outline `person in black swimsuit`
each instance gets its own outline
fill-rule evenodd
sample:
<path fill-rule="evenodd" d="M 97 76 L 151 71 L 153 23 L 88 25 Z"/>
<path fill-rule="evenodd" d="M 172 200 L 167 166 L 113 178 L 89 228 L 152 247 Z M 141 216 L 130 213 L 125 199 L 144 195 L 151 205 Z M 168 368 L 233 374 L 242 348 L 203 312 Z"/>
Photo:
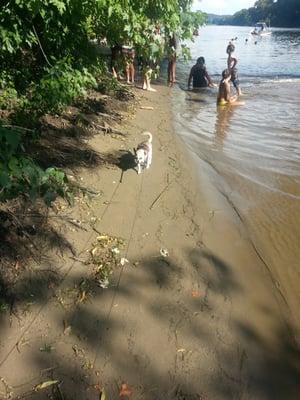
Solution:
<path fill-rule="evenodd" d="M 193 88 L 198 88 L 209 87 L 207 86 L 213 87 L 214 85 L 206 69 L 204 57 L 199 57 L 196 63 L 191 69 L 188 80 L 188 88 L 191 88 L 191 83 L 193 80 Z"/>

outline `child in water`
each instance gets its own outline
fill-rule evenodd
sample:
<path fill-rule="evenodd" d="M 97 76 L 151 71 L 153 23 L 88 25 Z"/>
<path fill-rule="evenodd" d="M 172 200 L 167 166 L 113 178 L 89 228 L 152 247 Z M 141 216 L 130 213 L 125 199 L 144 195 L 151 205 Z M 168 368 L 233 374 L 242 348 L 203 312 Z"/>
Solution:
<path fill-rule="evenodd" d="M 230 93 L 230 85 L 231 75 L 229 70 L 225 69 L 222 73 L 222 79 L 220 82 L 217 103 L 218 106 L 224 106 L 224 105 L 236 102 L 237 98 L 237 96 L 231 96 Z"/>
<path fill-rule="evenodd" d="M 232 55 L 235 49 L 235 47 L 230 41 L 227 47 L 226 52 L 228 54 L 227 63 L 227 68 L 229 71 L 231 75 L 231 81 L 237 92 L 238 97 L 242 94 L 239 83 L 238 75 L 238 71 L 236 67 L 237 63 L 237 58 Z"/>

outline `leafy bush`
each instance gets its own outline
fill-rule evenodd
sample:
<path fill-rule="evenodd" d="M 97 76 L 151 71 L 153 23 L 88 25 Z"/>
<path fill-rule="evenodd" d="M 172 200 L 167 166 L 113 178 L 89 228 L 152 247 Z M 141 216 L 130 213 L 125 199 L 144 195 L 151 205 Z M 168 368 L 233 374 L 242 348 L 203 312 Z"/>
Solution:
<path fill-rule="evenodd" d="M 14 108 L 20 103 L 20 99 L 16 90 L 14 86 L 13 78 L 7 71 L 3 70 L 0 74 L 0 109 L 5 109 L 10 110 Z"/>
<path fill-rule="evenodd" d="M 75 98 L 86 94 L 86 89 L 92 87 L 96 87 L 96 80 L 86 68 L 82 68 L 82 70 L 75 69 L 70 66 L 69 63 L 64 60 L 59 62 L 53 67 L 47 69 L 47 73 L 33 89 L 30 104 L 30 106 L 40 112 L 56 112 L 62 109 L 66 105 L 70 104 Z"/>
<path fill-rule="evenodd" d="M 29 194 L 32 199 L 36 199 L 38 197 L 42 197 L 47 205 L 50 205 L 53 200 L 58 196 L 65 198 L 70 202 L 72 201 L 72 194 L 70 190 L 66 176 L 62 170 L 55 168 L 48 168 L 45 171 L 35 164 L 30 158 L 26 157 L 22 154 L 21 143 L 21 133 L 16 130 L 11 130 L 0 126 L 0 146 L 2 151 L 0 153 L 0 202 L 17 196 L 21 194 L 25 195 Z"/>
<path fill-rule="evenodd" d="M 6 88 L 8 89 L 0 90 L 0 109 L 4 110 L 11 110 L 13 109 L 20 104 L 20 99 L 19 99 L 17 91 L 13 88 Z"/>

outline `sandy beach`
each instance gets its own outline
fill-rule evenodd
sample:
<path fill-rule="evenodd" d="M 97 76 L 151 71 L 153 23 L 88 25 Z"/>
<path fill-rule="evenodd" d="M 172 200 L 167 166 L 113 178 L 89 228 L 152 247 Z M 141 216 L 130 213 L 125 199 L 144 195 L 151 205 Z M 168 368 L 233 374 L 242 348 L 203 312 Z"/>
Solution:
<path fill-rule="evenodd" d="M 41 292 L 37 300 L 33 297 L 30 309 L 16 315 L 0 316 L 0 399 L 108 399 L 129 398 L 133 400 L 296 399 L 300 397 L 299 333 L 279 284 L 260 256 L 244 228 L 243 221 L 226 198 L 214 188 L 211 173 L 205 164 L 195 160 L 172 129 L 171 89 L 156 84 L 157 93 L 149 93 L 136 88 L 137 105 L 117 127 L 127 136 L 98 134 L 86 140 L 95 152 L 107 156 L 119 153 L 120 165 L 76 169 L 76 177 L 100 195 L 89 198 L 79 198 L 69 215 L 79 226 L 60 223 L 61 238 L 70 245 L 58 252 L 53 250 L 44 255 L 40 264 L 34 264 L 28 274 L 28 281 Z M 106 289 L 95 284 L 95 266 L 86 262 L 100 240 L 106 241 L 103 247 L 116 254 L 121 263 L 115 266 Z M 143 139 L 141 133 L 146 130 L 153 133 L 153 165 L 139 176 L 130 166 L 130 153 Z M 38 270 L 51 271 L 47 277 L 40 280 Z"/>

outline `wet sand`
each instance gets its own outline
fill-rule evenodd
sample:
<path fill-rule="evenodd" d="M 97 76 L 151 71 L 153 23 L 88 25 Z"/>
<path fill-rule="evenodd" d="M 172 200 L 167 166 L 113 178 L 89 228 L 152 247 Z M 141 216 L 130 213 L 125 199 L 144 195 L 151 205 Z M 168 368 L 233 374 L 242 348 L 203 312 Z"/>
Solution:
<path fill-rule="evenodd" d="M 63 290 L 68 290 L 87 275 L 87 266 L 81 262 L 97 236 L 95 231 L 74 230 L 64 234 L 77 250 L 77 262 L 66 254 L 43 265 L 59 268 L 64 275 L 64 281 L 53 295 L 47 297 L 19 319 L 1 321 L 0 375 L 5 382 L 0 388 L 1 397 L 10 387 L 14 397 L 29 391 L 37 384 L 51 379 L 60 381 L 61 399 L 99 399 L 99 390 L 105 390 L 106 399 L 119 399 L 121 384 L 130 399 L 160 400 L 239 399 L 298 399 L 300 395 L 300 353 L 296 343 L 296 333 L 289 319 L 285 302 L 272 276 L 247 233 L 242 220 L 228 199 L 213 187 L 214 177 L 206 164 L 194 159 L 180 139 L 174 134 L 170 101 L 171 89 L 157 86 L 158 93 L 146 93 L 136 89 L 140 102 L 135 117 L 125 126 L 129 137 L 116 139 L 98 135 L 89 141 L 94 149 L 106 153 L 122 149 L 131 151 L 142 140 L 141 131 L 148 130 L 153 133 L 153 163 L 150 169 L 139 176 L 133 169 L 124 170 L 122 177 L 119 168 L 81 170 L 83 181 L 104 194 L 87 209 L 83 219 L 92 214 L 98 218 L 95 228 L 98 232 L 124 238 L 125 245 L 121 255 L 130 261 L 116 270 L 109 289 L 95 288 L 93 297 L 72 307 L 57 301 Z M 29 399 L 45 399 L 48 389 L 30 393 Z M 48 343 L 53 347 L 50 352 L 42 351 Z"/>

